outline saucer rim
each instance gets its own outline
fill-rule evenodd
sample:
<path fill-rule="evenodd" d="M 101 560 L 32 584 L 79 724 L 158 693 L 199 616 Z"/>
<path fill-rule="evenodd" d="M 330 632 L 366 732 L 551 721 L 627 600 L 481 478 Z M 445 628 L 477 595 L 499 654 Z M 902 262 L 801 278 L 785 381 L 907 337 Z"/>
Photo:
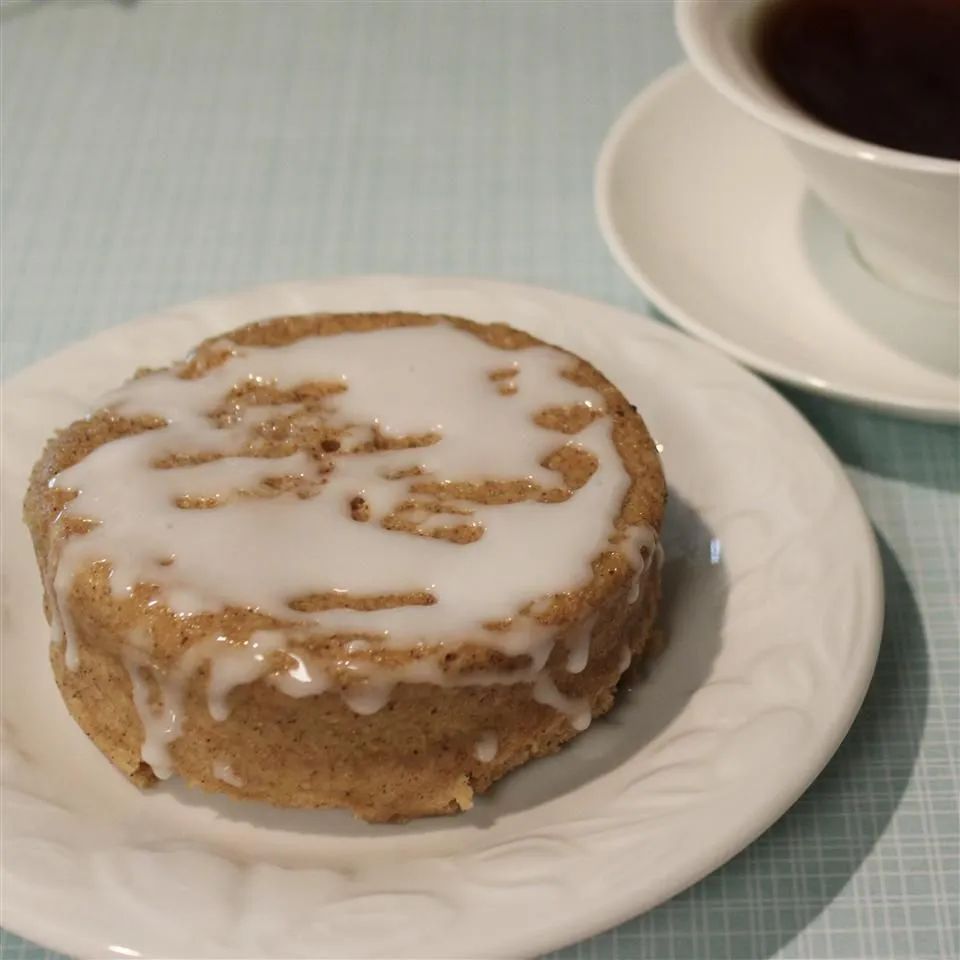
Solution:
<path fill-rule="evenodd" d="M 851 387 L 810 374 L 758 353 L 742 343 L 718 333 L 706 323 L 695 318 L 666 294 L 630 253 L 617 225 L 611 188 L 613 167 L 623 148 L 624 139 L 654 102 L 669 95 L 686 80 L 695 79 L 707 83 L 690 62 L 685 60 L 658 76 L 631 99 L 619 114 L 605 136 L 594 166 L 594 206 L 600 232 L 615 261 L 651 304 L 677 326 L 744 365 L 766 376 L 806 391 L 909 419 L 949 423 L 960 423 L 960 380 L 957 384 L 958 400 L 952 407 L 938 401 Z M 772 137 L 778 135 L 773 131 L 766 131 Z M 736 109 L 727 99 L 724 103 Z"/>

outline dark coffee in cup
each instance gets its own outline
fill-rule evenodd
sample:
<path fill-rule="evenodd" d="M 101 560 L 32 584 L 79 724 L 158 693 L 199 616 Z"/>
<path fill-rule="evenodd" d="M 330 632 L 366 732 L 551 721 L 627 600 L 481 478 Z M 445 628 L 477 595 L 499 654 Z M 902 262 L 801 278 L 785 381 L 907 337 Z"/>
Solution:
<path fill-rule="evenodd" d="M 761 7 L 755 22 L 754 43 L 759 62 L 785 95 L 813 118 L 838 131 L 863 140 L 915 154 L 960 160 L 960 0 L 772 0 Z"/>

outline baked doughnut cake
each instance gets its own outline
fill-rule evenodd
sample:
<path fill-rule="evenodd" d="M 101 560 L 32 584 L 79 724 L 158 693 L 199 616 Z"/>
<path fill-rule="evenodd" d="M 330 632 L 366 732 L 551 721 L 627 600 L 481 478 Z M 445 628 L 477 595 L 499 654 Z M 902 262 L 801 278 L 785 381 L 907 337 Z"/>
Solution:
<path fill-rule="evenodd" d="M 164 370 L 143 371 L 50 441 L 34 470 L 24 506 L 44 584 L 55 679 L 76 722 L 119 769 L 141 787 L 174 775 L 205 789 L 290 807 L 343 807 L 372 822 L 458 812 L 511 768 L 556 750 L 611 707 L 618 682 L 633 657 L 648 651 L 659 592 L 658 539 L 666 492 L 659 459 L 640 417 L 615 387 L 587 362 L 514 329 L 451 317 L 397 313 L 292 316 L 256 323 L 202 343 L 187 359 Z"/>

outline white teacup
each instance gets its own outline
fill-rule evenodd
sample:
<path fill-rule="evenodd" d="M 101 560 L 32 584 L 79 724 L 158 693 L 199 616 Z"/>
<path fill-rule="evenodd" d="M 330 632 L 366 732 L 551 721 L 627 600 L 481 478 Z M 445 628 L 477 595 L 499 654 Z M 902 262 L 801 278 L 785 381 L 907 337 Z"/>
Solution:
<path fill-rule="evenodd" d="M 960 301 L 960 162 L 898 151 L 851 137 L 823 125 L 793 104 L 764 72 L 754 52 L 753 27 L 758 9 L 770 0 L 676 0 L 676 25 L 684 50 L 700 74 L 733 103 L 780 134 L 801 165 L 811 188 L 847 227 L 853 244 L 863 261 L 881 278 L 903 289 L 949 303 Z"/>

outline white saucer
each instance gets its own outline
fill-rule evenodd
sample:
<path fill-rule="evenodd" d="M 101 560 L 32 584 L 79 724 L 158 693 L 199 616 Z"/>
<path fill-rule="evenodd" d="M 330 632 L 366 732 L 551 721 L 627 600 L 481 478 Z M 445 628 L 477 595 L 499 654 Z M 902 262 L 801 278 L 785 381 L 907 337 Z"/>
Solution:
<path fill-rule="evenodd" d="M 840 465 L 804 420 L 769 387 L 713 350 L 656 322 L 610 306 L 531 287 L 456 278 L 367 277 L 278 286 L 202 301 L 104 332 L 28 369 L 4 385 L 2 478 L 2 763 L 3 845 L 0 923 L 19 934 L 76 957 L 484 957 L 536 956 L 610 927 L 669 898 L 733 856 L 788 809 L 830 758 L 858 710 L 876 662 L 883 606 L 882 583 L 874 535 Z M 603 369 L 640 408 L 662 450 L 672 495 L 665 528 L 664 625 L 671 642 L 647 680 L 624 691 L 618 707 L 560 754 L 516 771 L 465 815 L 394 826 L 369 826 L 336 811 L 285 811 L 168 786 L 142 794 L 114 771 L 71 721 L 52 682 L 37 570 L 19 508 L 29 469 L 47 437 L 138 366 L 166 363 L 202 339 L 256 318 L 316 310 L 373 311 L 389 309 L 446 312 L 516 325 L 580 353 Z"/>
<path fill-rule="evenodd" d="M 685 329 L 757 370 L 800 387 L 905 416 L 931 420 L 956 420 L 960 415 L 958 309 L 904 294 L 878 281 L 853 254 L 843 229 L 804 188 L 800 172 L 777 137 L 721 98 L 686 64 L 671 70 L 643 92 L 626 109 L 608 134 L 596 166 L 595 199 L 601 230 L 618 263 L 656 306 Z"/>

